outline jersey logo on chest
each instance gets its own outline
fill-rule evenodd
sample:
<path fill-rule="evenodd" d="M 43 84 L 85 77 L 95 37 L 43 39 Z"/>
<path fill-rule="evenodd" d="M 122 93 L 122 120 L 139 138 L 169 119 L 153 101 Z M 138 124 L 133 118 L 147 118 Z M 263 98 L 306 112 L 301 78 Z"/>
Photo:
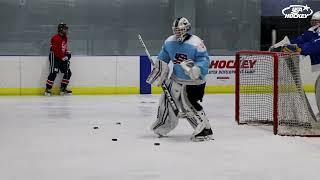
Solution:
<path fill-rule="evenodd" d="M 183 61 L 188 59 L 187 55 L 182 53 L 176 53 L 175 56 L 175 58 L 173 62 L 175 64 L 179 64 Z"/>

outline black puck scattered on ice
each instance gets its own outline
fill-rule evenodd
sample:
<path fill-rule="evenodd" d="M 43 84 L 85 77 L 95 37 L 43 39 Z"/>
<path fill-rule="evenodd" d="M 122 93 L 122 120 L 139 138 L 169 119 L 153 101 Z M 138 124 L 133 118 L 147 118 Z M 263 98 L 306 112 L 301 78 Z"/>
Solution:
<path fill-rule="evenodd" d="M 116 122 L 116 125 L 121 125 L 121 122 Z"/>
<path fill-rule="evenodd" d="M 100 127 L 97 126 L 93 127 L 93 129 L 100 129 L 98 128 Z"/>
<path fill-rule="evenodd" d="M 161 144 L 159 143 L 154 143 L 155 146 L 159 146 Z"/>
<path fill-rule="evenodd" d="M 117 139 L 115 138 L 113 138 L 112 141 L 117 141 Z"/>

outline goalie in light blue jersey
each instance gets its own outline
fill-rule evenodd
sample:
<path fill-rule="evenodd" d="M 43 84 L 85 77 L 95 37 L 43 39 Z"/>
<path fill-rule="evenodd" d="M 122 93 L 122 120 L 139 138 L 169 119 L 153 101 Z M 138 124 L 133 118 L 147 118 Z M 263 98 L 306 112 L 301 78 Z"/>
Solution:
<path fill-rule="evenodd" d="M 180 118 L 186 118 L 193 128 L 194 130 L 191 137 L 192 140 L 197 141 L 208 140 L 212 138 L 212 130 L 209 121 L 204 112 L 202 107 L 199 102 L 202 100 L 206 83 L 205 78 L 208 72 L 209 60 L 208 54 L 205 46 L 202 41 L 198 36 L 190 34 L 191 25 L 187 19 L 183 17 L 179 17 L 174 20 L 172 29 L 174 34 L 167 38 L 164 43 L 153 68 L 147 80 L 148 83 L 152 84 L 161 85 L 162 82 L 165 82 L 169 88 L 169 90 L 181 113 L 180 115 L 176 116 L 173 111 L 165 95 L 163 93 L 160 99 L 157 118 L 156 122 L 154 122 L 151 128 L 154 132 L 160 136 L 165 136 L 176 127 Z M 170 78 L 168 80 L 169 69 L 168 64 L 171 60 L 173 64 L 173 70 Z"/>

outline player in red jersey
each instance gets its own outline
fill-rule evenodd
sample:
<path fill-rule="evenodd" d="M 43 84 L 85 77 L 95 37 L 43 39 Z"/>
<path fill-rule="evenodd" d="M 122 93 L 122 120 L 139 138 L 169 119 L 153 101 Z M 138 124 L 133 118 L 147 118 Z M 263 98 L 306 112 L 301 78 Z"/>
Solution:
<path fill-rule="evenodd" d="M 54 81 L 59 71 L 64 74 L 63 78 L 61 82 L 60 91 L 60 95 L 68 95 L 72 93 L 72 91 L 67 89 L 68 84 L 71 76 L 72 74 L 70 68 L 70 64 L 71 54 L 68 50 L 67 42 L 68 42 L 67 34 L 68 32 L 68 26 L 64 23 L 60 23 L 58 26 L 58 33 L 54 35 L 51 39 L 51 44 L 49 58 L 50 66 L 49 70 L 50 70 L 46 84 L 46 88 L 45 93 L 46 96 L 51 96 L 51 90 L 54 83 Z"/>

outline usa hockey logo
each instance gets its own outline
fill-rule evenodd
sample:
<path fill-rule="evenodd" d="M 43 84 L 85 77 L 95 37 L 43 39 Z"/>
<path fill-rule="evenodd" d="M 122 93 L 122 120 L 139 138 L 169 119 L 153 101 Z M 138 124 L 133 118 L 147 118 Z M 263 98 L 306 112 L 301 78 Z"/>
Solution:
<path fill-rule="evenodd" d="M 309 7 L 306 4 L 305 6 L 301 5 L 290 5 L 290 6 L 283 9 L 282 10 L 282 14 L 283 14 L 285 18 L 306 18 L 312 14 L 313 14 L 313 10 Z"/>

